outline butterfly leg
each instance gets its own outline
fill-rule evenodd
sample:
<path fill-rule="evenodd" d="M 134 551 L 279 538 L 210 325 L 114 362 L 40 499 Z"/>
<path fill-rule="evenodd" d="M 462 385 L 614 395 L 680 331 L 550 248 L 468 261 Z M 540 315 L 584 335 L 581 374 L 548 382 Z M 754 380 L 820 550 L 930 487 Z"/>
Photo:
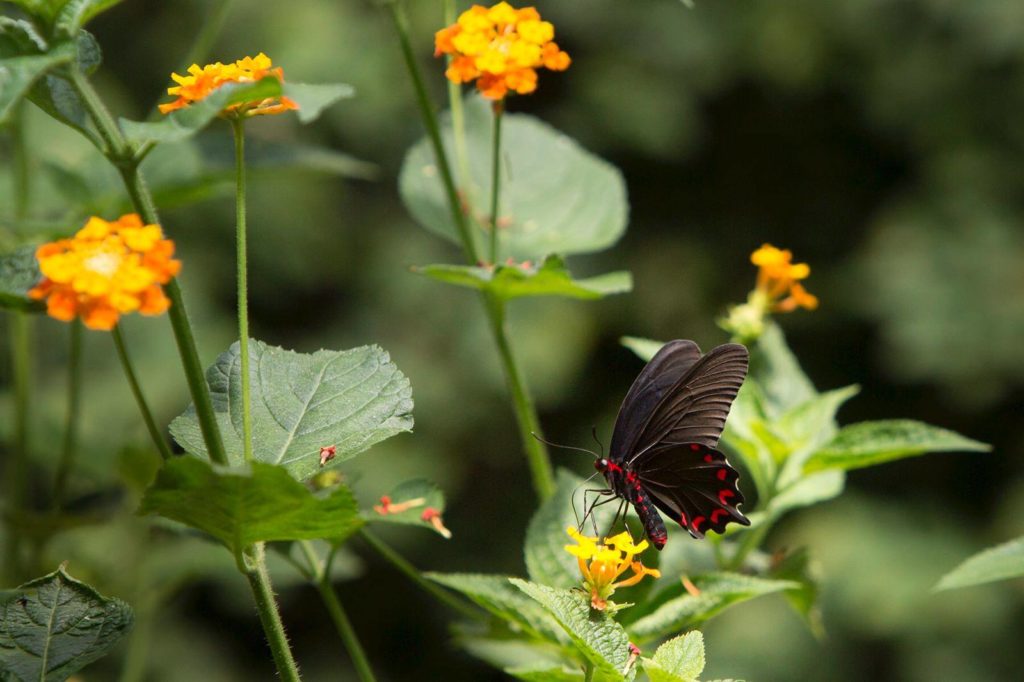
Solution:
<path fill-rule="evenodd" d="M 614 491 L 610 489 L 588 489 L 583 492 L 584 504 L 584 514 L 581 520 L 577 515 L 578 528 L 581 532 L 588 519 L 590 519 L 594 528 L 594 534 L 598 536 L 598 531 L 596 523 L 596 518 L 593 513 L 595 508 L 608 503 L 616 499 Z M 588 494 L 592 494 L 595 496 L 592 502 L 588 503 Z M 599 498 L 607 496 L 607 499 L 602 500 Z M 575 504 L 573 506 L 575 515 Z"/>

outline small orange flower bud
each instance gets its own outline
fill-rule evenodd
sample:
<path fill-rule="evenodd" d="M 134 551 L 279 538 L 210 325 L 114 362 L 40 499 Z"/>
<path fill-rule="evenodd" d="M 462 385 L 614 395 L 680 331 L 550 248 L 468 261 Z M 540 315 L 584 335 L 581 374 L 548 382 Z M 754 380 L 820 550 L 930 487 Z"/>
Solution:
<path fill-rule="evenodd" d="M 326 463 L 334 459 L 336 455 L 336 445 L 322 446 L 319 453 L 320 459 L 320 466 L 322 467 L 326 465 Z"/>
<path fill-rule="evenodd" d="M 438 533 L 448 540 L 453 536 L 450 530 L 445 527 L 440 513 L 435 509 L 431 507 L 427 507 L 421 515 L 421 520 L 430 523 Z"/>

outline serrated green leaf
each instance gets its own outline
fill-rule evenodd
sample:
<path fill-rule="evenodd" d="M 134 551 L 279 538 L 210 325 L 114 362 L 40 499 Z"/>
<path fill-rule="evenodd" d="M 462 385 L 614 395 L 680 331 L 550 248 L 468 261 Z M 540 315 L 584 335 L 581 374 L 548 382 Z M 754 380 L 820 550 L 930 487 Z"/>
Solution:
<path fill-rule="evenodd" d="M 342 352 L 322 350 L 311 354 L 298 353 L 250 340 L 251 396 L 254 456 L 257 461 L 282 465 L 296 478 L 304 480 L 320 471 L 320 447 L 335 445 L 334 464 L 347 460 L 378 442 L 412 428 L 412 400 L 409 382 L 383 350 L 375 346 L 366 346 Z M 216 414 L 230 463 L 243 465 L 240 353 L 237 341 L 206 371 Z M 190 408 L 171 423 L 170 430 L 176 441 L 190 454 L 206 458 L 206 449 L 194 408 Z"/>
<path fill-rule="evenodd" d="M 4 16 L 0 16 L 0 59 L 4 59 L 23 56 L 34 56 L 42 54 L 47 51 L 48 43 L 31 22 L 24 20 L 18 20 Z"/>
<path fill-rule="evenodd" d="M 416 502 L 413 506 L 398 512 L 388 511 L 382 513 L 376 509 L 381 505 L 375 505 L 374 509 L 364 511 L 362 515 L 367 522 L 378 522 L 420 526 L 436 532 L 432 524 L 422 519 L 423 512 L 428 508 L 434 509 L 439 513 L 443 512 L 445 507 L 445 498 L 443 492 L 433 483 L 424 479 L 414 479 L 402 483 L 391 490 L 387 495 L 390 499 L 392 505 L 401 505 L 412 502 Z"/>
<path fill-rule="evenodd" d="M 324 539 L 337 543 L 348 537 L 362 525 L 355 500 L 347 487 L 338 486 L 326 498 L 320 498 L 289 475 L 284 468 L 256 461 L 244 468 L 230 469 L 215 466 L 193 457 L 178 457 L 165 463 L 152 486 L 146 491 L 139 509 L 139 514 L 157 514 L 205 532 L 221 541 L 236 555 L 255 542 L 278 540 L 303 540 Z"/>
<path fill-rule="evenodd" d="M 65 3 L 56 18 L 55 25 L 55 33 L 69 37 L 75 36 L 79 30 L 85 26 L 92 18 L 120 3 L 123 0 L 71 0 Z"/>
<path fill-rule="evenodd" d="M 306 124 L 315 121 L 324 109 L 341 99 L 353 98 L 355 91 L 351 85 L 338 83 L 334 84 L 310 84 L 286 82 L 283 87 L 283 94 L 295 101 L 299 108 L 296 113 L 301 123 Z"/>
<path fill-rule="evenodd" d="M 693 631 L 672 639 L 659 646 L 652 659 L 643 658 L 643 667 L 652 682 L 695 682 L 705 667 L 705 657 L 703 637 L 701 631 Z"/>
<path fill-rule="evenodd" d="M 965 587 L 1024 576 L 1024 537 L 1002 544 L 985 550 L 969 558 L 952 571 L 943 577 L 936 586 L 934 590 L 944 590 Z"/>
<path fill-rule="evenodd" d="M 591 609 L 589 597 L 581 591 L 561 589 L 513 578 L 511 582 L 550 612 L 570 637 L 581 653 L 594 666 L 594 680 L 623 680 L 627 678 L 623 673 L 629 657 L 629 639 L 624 629 L 605 612 Z"/>
<path fill-rule="evenodd" d="M 629 625 L 629 632 L 634 641 L 645 641 L 670 635 L 686 629 L 695 627 L 734 605 L 757 597 L 785 590 L 798 588 L 799 584 L 791 581 L 773 580 L 731 573 L 716 573 L 694 578 L 693 582 L 701 592 L 697 597 L 686 592 L 661 604 L 656 610 Z"/>
<path fill-rule="evenodd" d="M 413 272 L 450 284 L 488 291 L 505 300 L 529 296 L 558 296 L 581 299 L 599 299 L 608 295 L 627 292 L 633 287 L 631 273 L 621 271 L 574 281 L 563 259 L 556 255 L 548 255 L 540 266 L 528 264 L 499 265 L 493 268 L 472 266 L 444 265 L 431 265 L 411 268 Z"/>
<path fill-rule="evenodd" d="M 39 301 L 32 300 L 27 297 L 27 291 L 37 284 L 42 278 L 35 255 L 36 246 L 25 246 L 13 252 L 0 257 L 0 308 L 27 311 L 41 311 L 45 309 L 45 305 Z"/>
<path fill-rule="evenodd" d="M 621 345 L 625 346 L 645 362 L 649 362 L 665 343 L 658 341 L 639 337 L 625 336 L 620 339 Z"/>
<path fill-rule="evenodd" d="M 843 428 L 831 441 L 809 459 L 804 466 L 805 473 L 829 469 L 851 470 L 933 452 L 983 452 L 992 449 L 988 445 L 962 436 L 954 432 L 912 420 L 884 420 L 857 423 Z"/>
<path fill-rule="evenodd" d="M 49 682 L 63 681 L 82 668 L 101 657 L 130 629 L 133 619 L 131 607 L 119 600 L 104 597 L 87 585 L 71 577 L 62 568 L 5 593 L 0 609 L 0 674 L 5 678 Z"/>
<path fill-rule="evenodd" d="M 577 525 L 571 498 L 580 486 L 582 479 L 565 469 L 559 469 L 556 473 L 556 492 L 540 506 L 528 525 L 524 550 L 524 556 L 528 574 L 531 580 L 547 585 L 566 588 L 579 585 L 581 578 L 576 557 L 565 551 L 564 546 L 574 543 L 565 531 L 567 527 Z M 598 528 L 610 528 L 613 513 L 607 507 L 594 509 Z M 577 496 L 577 504 L 582 504 L 582 493 Z"/>
<path fill-rule="evenodd" d="M 581 148 L 577 143 L 534 117 L 521 114 L 504 114 L 502 123 L 501 206 L 499 216 L 499 253 L 502 259 L 510 256 L 518 261 L 539 259 L 550 253 L 573 254 L 603 250 L 616 242 L 626 229 L 628 207 L 624 180 L 617 169 Z M 399 180 L 401 195 L 408 210 L 422 226 L 453 241 L 458 241 L 429 141 L 425 138 L 408 150 Z M 491 147 L 492 116 L 489 104 L 472 95 L 465 101 L 465 124 L 470 186 L 459 188 L 470 209 L 471 228 L 481 231 L 478 240 L 489 239 L 490 218 L 485 212 L 489 210 L 492 172 Z M 442 135 L 449 159 L 455 159 L 450 121 L 444 121 Z"/>
<path fill-rule="evenodd" d="M 558 643 L 566 642 L 560 626 L 544 608 L 510 583 L 507 575 L 496 575 L 454 573 L 426 573 L 425 577 L 467 596 L 483 608 L 497 617 L 513 625 L 513 629 L 524 630 L 532 636 Z"/>
<path fill-rule="evenodd" d="M 275 76 L 267 76 L 257 82 L 249 83 L 230 83 L 220 86 L 204 99 L 189 106 L 169 113 L 158 121 L 150 122 L 140 122 L 121 118 L 119 124 L 128 142 L 136 146 L 153 143 L 165 143 L 181 141 L 196 134 L 221 114 L 224 109 L 234 104 L 256 100 L 279 97 L 282 92 L 282 85 Z"/>
<path fill-rule="evenodd" d="M 758 341 L 751 347 L 749 376 L 758 384 L 764 394 L 766 411 L 770 417 L 777 418 L 791 409 L 813 398 L 817 392 L 812 383 L 801 368 L 798 361 L 789 348 L 781 329 L 775 323 L 768 323 Z"/>
<path fill-rule="evenodd" d="M 5 122 L 13 109 L 14 105 L 26 95 L 35 83 L 49 71 L 60 66 L 68 64 L 75 58 L 75 45 L 69 42 L 57 46 L 47 54 L 6 58 L 0 61 L 0 123 Z"/>

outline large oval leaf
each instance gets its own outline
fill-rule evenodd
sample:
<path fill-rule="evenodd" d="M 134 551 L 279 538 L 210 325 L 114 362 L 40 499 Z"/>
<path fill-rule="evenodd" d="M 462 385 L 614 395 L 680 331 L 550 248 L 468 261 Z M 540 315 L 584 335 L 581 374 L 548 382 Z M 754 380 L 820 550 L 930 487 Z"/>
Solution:
<path fill-rule="evenodd" d="M 573 140 L 530 115 L 505 114 L 502 125 L 501 199 L 499 213 L 499 255 L 520 260 L 538 260 L 550 253 L 570 254 L 598 251 L 613 245 L 626 229 L 628 210 L 625 184 L 619 170 L 583 149 Z M 455 242 L 457 238 L 429 140 L 423 139 L 408 151 L 400 176 L 400 191 L 408 210 L 425 227 Z M 470 212 L 471 227 L 489 234 L 490 219 L 492 114 L 489 106 L 476 96 L 466 99 L 465 129 L 468 149 L 469 187 L 459 187 Z M 453 137 L 450 122 L 443 127 L 443 138 L 450 163 L 455 164 Z"/>
<path fill-rule="evenodd" d="M 323 350 L 310 354 L 297 353 L 250 340 L 251 395 L 254 457 L 258 461 L 281 465 L 300 480 L 310 477 L 320 469 L 320 448 L 334 445 L 336 450 L 335 462 L 345 461 L 383 439 L 411 429 L 413 424 L 411 388 L 408 380 L 398 369 L 385 351 L 373 345 L 341 352 Z M 240 360 L 239 343 L 234 343 L 206 373 L 217 418 L 231 465 L 243 465 Z M 208 453 L 192 406 L 172 422 L 170 429 L 176 441 L 190 454 L 206 457 Z"/>

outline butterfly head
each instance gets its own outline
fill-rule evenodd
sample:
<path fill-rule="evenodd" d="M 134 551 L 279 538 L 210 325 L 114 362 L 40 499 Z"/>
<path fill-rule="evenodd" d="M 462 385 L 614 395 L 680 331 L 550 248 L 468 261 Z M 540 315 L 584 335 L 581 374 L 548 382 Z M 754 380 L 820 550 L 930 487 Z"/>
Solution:
<path fill-rule="evenodd" d="M 609 462 L 607 458 L 602 457 L 595 459 L 594 466 L 596 470 L 602 473 L 606 472 L 609 467 Z"/>

